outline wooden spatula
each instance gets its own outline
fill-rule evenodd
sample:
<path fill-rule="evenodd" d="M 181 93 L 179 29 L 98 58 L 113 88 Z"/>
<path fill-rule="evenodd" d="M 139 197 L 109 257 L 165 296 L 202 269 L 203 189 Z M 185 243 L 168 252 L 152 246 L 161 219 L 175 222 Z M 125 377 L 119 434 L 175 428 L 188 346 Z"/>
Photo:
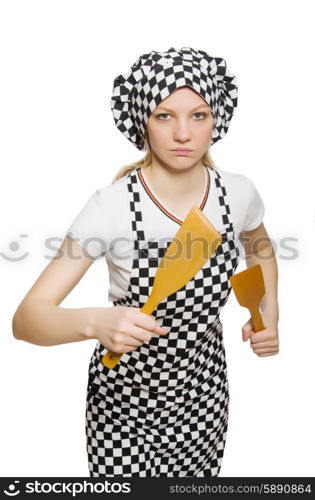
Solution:
<path fill-rule="evenodd" d="M 230 281 L 238 301 L 240 305 L 249 309 L 253 326 L 255 332 L 265 329 L 262 319 L 259 307 L 261 300 L 265 293 L 265 288 L 261 266 L 258 264 L 247 269 L 230 277 Z"/>
<path fill-rule="evenodd" d="M 162 258 L 156 273 L 151 294 L 146 302 L 140 311 L 150 315 L 162 300 L 182 288 L 185 284 L 191 280 L 209 259 L 216 249 L 221 243 L 222 237 L 203 212 L 195 205 L 194 205 L 186 217 Z M 102 363 L 109 368 L 113 368 L 116 365 L 123 353 L 115 353 L 109 351 L 102 357 Z"/>

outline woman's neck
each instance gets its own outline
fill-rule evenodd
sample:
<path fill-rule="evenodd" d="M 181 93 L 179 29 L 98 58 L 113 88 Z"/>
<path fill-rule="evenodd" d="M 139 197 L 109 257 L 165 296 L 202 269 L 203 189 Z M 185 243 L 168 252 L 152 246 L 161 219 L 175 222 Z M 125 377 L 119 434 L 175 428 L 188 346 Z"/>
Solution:
<path fill-rule="evenodd" d="M 152 189 L 159 197 L 166 200 L 183 201 L 187 199 L 200 199 L 205 190 L 207 182 L 207 174 L 205 166 L 200 162 L 192 167 L 184 168 L 168 168 L 155 164 L 151 164 L 143 169 L 145 178 Z"/>

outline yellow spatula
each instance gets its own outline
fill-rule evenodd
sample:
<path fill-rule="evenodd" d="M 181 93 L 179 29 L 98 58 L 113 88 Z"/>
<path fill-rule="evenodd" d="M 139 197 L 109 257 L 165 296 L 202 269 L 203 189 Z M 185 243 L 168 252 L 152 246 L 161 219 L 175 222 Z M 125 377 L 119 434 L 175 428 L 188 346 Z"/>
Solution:
<path fill-rule="evenodd" d="M 194 205 L 186 217 L 172 241 L 168 247 L 157 269 L 153 284 L 152 292 L 147 301 L 143 306 L 140 311 L 150 315 L 162 300 L 180 289 L 193 278 L 209 259 L 216 249 L 221 243 L 222 237 L 203 212 L 195 205 Z M 109 368 L 114 368 L 123 353 L 115 353 L 109 351 L 102 357 L 102 363 Z"/>
<path fill-rule="evenodd" d="M 237 299 L 240 305 L 249 309 L 253 326 L 255 332 L 265 329 L 262 319 L 259 307 L 261 300 L 265 293 L 265 288 L 261 266 L 258 264 L 247 269 L 239 273 L 235 274 L 229 278 Z"/>

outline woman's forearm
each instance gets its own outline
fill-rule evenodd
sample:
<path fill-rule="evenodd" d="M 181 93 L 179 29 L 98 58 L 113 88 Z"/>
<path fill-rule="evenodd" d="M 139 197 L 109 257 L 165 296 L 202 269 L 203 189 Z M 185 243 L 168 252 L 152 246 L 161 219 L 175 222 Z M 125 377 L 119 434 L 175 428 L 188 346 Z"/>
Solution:
<path fill-rule="evenodd" d="M 93 338 L 87 334 L 88 328 L 88 319 L 91 308 L 79 308 L 75 309 L 65 308 L 37 299 L 32 299 L 20 307 L 16 312 L 12 321 L 12 328 L 13 334 L 16 339 L 43 346 L 50 346 L 67 343 L 81 341 Z"/>
<path fill-rule="evenodd" d="M 261 266 L 265 287 L 265 294 L 262 299 L 260 305 L 261 310 L 270 318 L 271 322 L 278 323 L 279 319 L 278 292 L 278 270 L 276 258 L 271 242 L 270 242 L 259 249 L 253 254 L 246 256 L 247 267 L 251 267 L 258 264 Z"/>

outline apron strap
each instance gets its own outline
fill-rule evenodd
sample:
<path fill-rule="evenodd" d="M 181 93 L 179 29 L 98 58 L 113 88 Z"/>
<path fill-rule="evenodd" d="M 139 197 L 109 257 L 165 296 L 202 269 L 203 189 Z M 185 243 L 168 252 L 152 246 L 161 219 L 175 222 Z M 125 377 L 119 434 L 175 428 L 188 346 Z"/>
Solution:
<path fill-rule="evenodd" d="M 222 182 L 222 179 L 220 174 L 217 170 L 213 169 L 214 170 L 215 178 L 215 185 L 218 191 L 218 198 L 221 211 L 222 218 L 223 224 L 227 231 L 233 229 L 233 225 L 230 219 L 230 208 L 229 204 L 227 200 L 227 194 L 226 189 Z"/>

